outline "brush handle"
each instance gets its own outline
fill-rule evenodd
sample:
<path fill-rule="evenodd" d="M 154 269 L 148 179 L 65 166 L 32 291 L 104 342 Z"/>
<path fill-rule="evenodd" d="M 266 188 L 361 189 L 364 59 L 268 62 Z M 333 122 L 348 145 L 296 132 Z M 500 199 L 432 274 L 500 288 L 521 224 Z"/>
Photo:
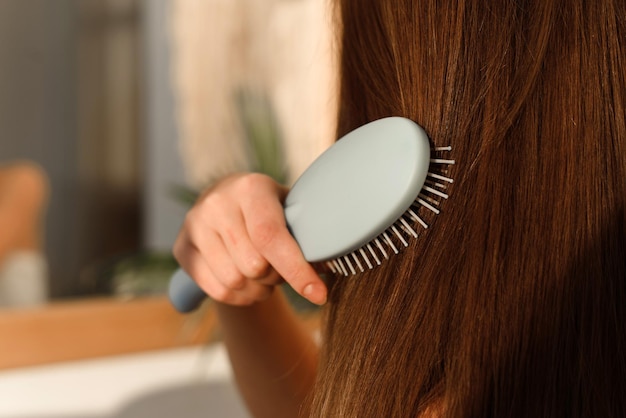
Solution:
<path fill-rule="evenodd" d="M 172 276 L 169 284 L 168 295 L 172 304 L 179 313 L 189 313 L 197 308 L 207 296 L 205 293 L 183 269 L 179 268 Z"/>

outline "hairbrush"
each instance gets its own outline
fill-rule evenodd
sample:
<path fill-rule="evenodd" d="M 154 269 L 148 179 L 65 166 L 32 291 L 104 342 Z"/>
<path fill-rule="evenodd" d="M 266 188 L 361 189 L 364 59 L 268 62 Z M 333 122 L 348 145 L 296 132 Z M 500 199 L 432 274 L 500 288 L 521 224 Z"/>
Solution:
<path fill-rule="evenodd" d="M 439 202 L 449 196 L 444 191 L 453 181 L 447 174 L 446 167 L 454 164 L 454 160 L 443 158 L 438 154 L 451 151 L 451 147 L 436 147 L 432 150 L 425 130 L 409 119 L 398 117 L 388 117 L 368 123 L 348 133 L 318 157 L 296 181 L 287 196 L 284 205 L 284 212 L 288 228 L 300 247 L 305 258 L 318 269 L 327 269 L 334 274 L 348 276 L 373 268 L 409 244 L 407 239 L 418 238 L 419 231 L 429 228 L 419 213 L 422 208 L 439 215 Z M 195 309 L 206 296 L 193 280 L 180 268 L 171 278 L 168 297 L 179 312 L 189 312 Z"/>

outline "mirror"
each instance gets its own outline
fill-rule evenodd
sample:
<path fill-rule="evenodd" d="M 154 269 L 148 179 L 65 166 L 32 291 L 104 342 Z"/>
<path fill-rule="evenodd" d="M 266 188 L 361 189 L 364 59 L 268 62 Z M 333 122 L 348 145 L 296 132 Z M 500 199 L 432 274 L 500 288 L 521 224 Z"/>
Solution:
<path fill-rule="evenodd" d="M 39 208 L 41 216 L 33 246 L 16 245 L 3 256 L 0 242 L 0 272 L 16 262 L 15 254 L 28 252 L 42 263 L 36 273 L 43 279 L 30 285 L 43 287 L 46 300 L 117 294 L 146 294 L 163 291 L 170 273 L 177 267 L 169 252 L 194 194 L 211 179 L 230 171 L 250 169 L 249 129 L 241 112 L 267 115 L 280 123 L 276 130 L 284 144 L 284 159 L 289 162 L 287 182 L 291 181 L 332 142 L 335 116 L 330 23 L 320 2 L 275 0 L 260 3 L 247 1 L 105 0 L 3 0 L 0 5 L 0 164 L 6 169 L 16 163 L 34 167 L 44 180 L 46 201 Z M 27 287 L 22 274 L 16 289 Z"/>
<path fill-rule="evenodd" d="M 46 186 L 47 201 L 41 205 L 40 243 L 27 245 L 9 240 L 5 233 L 7 250 L 2 263 L 6 268 L 25 270 L 16 255 L 40 251 L 46 264 L 33 274 L 44 274 L 46 296 L 53 299 L 112 293 L 112 270 L 123 268 L 121 261 L 153 262 L 156 253 L 163 254 L 164 266 L 171 264 L 165 244 L 149 258 L 144 251 L 148 225 L 146 219 L 154 188 L 158 188 L 148 172 L 155 163 L 155 147 L 145 139 L 148 101 L 160 92 L 147 93 L 150 81 L 146 76 L 146 51 L 153 43 L 147 41 L 147 35 L 159 35 L 147 31 L 157 29 L 165 11 L 163 1 L 150 6 L 138 0 L 111 1 L 89 0 L 22 1 L 8 0 L 0 2 L 0 161 L 7 182 L 13 181 L 14 173 L 25 166 L 38 167 Z M 171 170 L 161 175 L 183 182 L 181 164 L 174 152 L 169 154 L 174 161 L 159 168 Z M 175 230 L 184 210 L 169 202 L 165 210 L 173 213 L 170 229 Z M 171 108 L 162 135 L 170 135 L 169 143 L 175 142 Z M 166 61 L 164 37 L 160 46 L 163 52 L 150 59 Z M 161 107 L 172 106 L 166 96 Z M 31 217 L 23 222 L 35 222 Z"/>

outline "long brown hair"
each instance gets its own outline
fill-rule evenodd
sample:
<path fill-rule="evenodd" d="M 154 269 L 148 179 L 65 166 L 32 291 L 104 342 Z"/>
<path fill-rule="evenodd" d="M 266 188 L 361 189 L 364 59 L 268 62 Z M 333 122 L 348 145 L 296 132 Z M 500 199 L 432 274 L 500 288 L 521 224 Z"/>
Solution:
<path fill-rule="evenodd" d="M 370 120 L 393 115 L 409 117 L 424 126 L 435 146 L 451 145 L 457 163 L 450 172 L 455 181 L 439 215 L 422 214 L 432 226 L 399 255 L 370 272 L 355 277 L 337 279 L 331 289 L 316 388 L 312 397 L 312 417 L 399 417 L 412 416 L 481 417 L 626 417 L 626 50 L 626 3 L 622 0 L 587 1 L 583 0 L 341 0 L 338 5 L 341 56 L 340 135 Z"/>

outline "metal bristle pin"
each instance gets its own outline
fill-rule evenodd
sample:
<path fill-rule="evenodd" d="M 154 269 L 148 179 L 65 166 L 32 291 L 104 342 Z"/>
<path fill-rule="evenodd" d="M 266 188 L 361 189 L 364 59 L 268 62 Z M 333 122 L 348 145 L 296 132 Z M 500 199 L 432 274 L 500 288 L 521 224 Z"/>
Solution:
<path fill-rule="evenodd" d="M 328 261 L 324 263 L 333 274 L 347 277 L 355 275 L 366 270 L 370 270 L 382 264 L 381 259 L 387 260 L 391 257 L 388 251 L 399 254 L 398 246 L 408 247 L 408 239 L 417 238 L 419 227 L 427 229 L 428 225 L 417 213 L 422 207 L 438 216 L 440 212 L 439 206 L 441 199 L 448 199 L 449 195 L 445 191 L 449 185 L 453 183 L 453 179 L 447 176 L 447 167 L 455 164 L 455 160 L 438 155 L 430 159 L 431 169 L 427 174 L 426 182 L 410 208 L 382 233 L 366 244 L 350 253 Z M 453 150 L 451 146 L 436 147 L 432 150 L 437 154 Z M 398 245 L 394 244 L 394 239 Z"/>

